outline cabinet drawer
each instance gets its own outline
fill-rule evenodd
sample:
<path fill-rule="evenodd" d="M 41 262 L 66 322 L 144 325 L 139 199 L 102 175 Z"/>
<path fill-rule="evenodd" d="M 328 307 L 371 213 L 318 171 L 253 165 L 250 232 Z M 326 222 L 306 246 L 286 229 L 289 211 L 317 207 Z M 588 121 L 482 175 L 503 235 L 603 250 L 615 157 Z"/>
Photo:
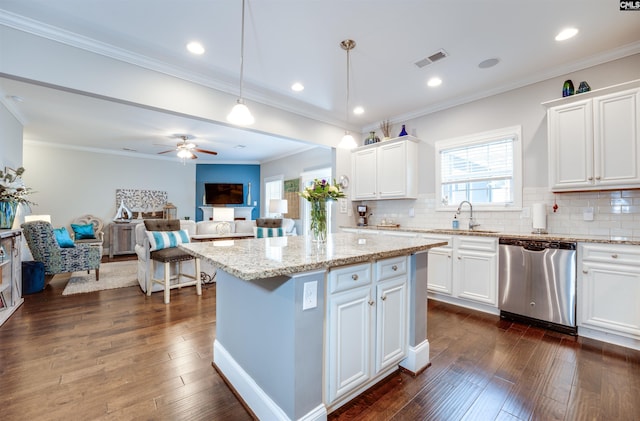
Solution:
<path fill-rule="evenodd" d="M 582 261 L 599 262 L 605 263 L 620 264 L 635 266 L 640 266 L 640 247 L 631 245 L 618 245 L 594 244 L 586 244 L 580 246 L 582 253 Z"/>
<path fill-rule="evenodd" d="M 406 274 L 407 272 L 407 265 L 408 265 L 406 256 L 402 256 L 400 257 L 392 258 L 381 260 L 376 263 L 376 277 L 377 281 L 380 281 L 391 278 Z"/>
<path fill-rule="evenodd" d="M 496 252 L 497 250 L 497 238 L 478 237 L 462 235 L 454 237 L 454 247 L 458 249 L 473 250 L 479 251 Z"/>
<path fill-rule="evenodd" d="M 333 293 L 367 285 L 371 282 L 371 264 L 367 263 L 331 269 L 329 276 L 329 293 Z"/>

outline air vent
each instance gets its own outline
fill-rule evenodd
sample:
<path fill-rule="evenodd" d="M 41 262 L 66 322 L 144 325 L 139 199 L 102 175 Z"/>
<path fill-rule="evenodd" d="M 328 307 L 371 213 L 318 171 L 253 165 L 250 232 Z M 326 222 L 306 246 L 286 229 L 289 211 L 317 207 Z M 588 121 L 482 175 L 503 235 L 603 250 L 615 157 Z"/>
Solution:
<path fill-rule="evenodd" d="M 434 63 L 447 57 L 448 53 L 443 49 L 441 49 L 427 57 L 415 62 L 415 64 L 418 68 L 422 68 Z"/>

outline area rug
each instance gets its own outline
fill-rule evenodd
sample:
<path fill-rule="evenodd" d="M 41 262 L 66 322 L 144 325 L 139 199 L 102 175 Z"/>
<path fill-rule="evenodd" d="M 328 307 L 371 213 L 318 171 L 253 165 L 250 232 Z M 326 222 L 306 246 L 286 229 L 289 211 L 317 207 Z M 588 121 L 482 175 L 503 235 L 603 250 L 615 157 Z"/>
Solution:
<path fill-rule="evenodd" d="M 74 272 L 71 276 L 62 294 L 63 295 L 68 295 L 98 291 L 103 290 L 120 288 L 138 285 L 137 276 L 137 261 L 125 261 L 119 262 L 104 263 L 100 265 L 100 280 L 96 281 L 95 276 L 95 272 L 91 271 L 89 274 L 85 271 L 79 272 Z"/>

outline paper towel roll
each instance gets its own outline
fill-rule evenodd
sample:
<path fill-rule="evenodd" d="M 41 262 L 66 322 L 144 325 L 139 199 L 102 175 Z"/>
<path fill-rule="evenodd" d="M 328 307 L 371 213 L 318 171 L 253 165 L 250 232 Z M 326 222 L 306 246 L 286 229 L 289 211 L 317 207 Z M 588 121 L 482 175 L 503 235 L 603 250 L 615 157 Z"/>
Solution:
<path fill-rule="evenodd" d="M 547 225 L 546 216 L 546 203 L 534 203 L 532 207 L 532 226 L 534 230 L 546 230 Z"/>

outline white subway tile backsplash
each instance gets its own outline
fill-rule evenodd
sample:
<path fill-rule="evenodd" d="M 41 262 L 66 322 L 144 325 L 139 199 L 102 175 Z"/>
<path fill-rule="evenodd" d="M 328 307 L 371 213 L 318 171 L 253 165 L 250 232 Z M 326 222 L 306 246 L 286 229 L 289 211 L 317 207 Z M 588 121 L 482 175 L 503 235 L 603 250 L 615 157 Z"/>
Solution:
<path fill-rule="evenodd" d="M 605 235 L 621 237 L 640 237 L 640 190 L 591 192 L 553 193 L 544 187 L 523 189 L 523 208 L 530 208 L 534 203 L 543 202 L 547 204 L 547 227 L 549 233 L 584 235 Z M 369 219 L 369 225 L 377 225 L 384 219 L 405 227 L 420 228 L 450 228 L 454 212 L 435 212 L 435 194 L 420 195 L 416 200 L 366 201 L 372 215 Z M 474 219 L 481 224 L 480 229 L 514 233 L 531 233 L 531 217 L 523 218 L 523 211 L 487 212 L 474 210 Z M 467 227 L 469 214 L 466 208 L 458 217 L 461 227 Z M 594 221 L 584 221 L 584 209 L 594 207 Z M 553 212 L 554 200 L 558 206 L 557 212 Z M 409 216 L 410 207 L 414 210 L 414 217 Z"/>

